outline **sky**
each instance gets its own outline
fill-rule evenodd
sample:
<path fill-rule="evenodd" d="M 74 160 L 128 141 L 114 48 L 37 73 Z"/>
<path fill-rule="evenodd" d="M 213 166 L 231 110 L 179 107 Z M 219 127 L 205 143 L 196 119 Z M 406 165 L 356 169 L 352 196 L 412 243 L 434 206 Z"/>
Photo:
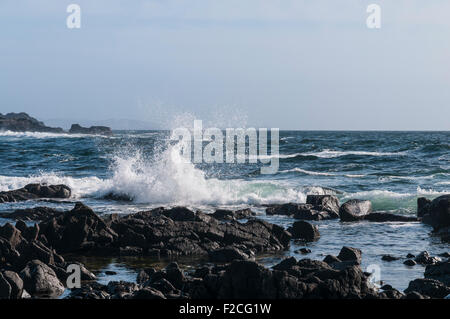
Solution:
<path fill-rule="evenodd" d="M 124 119 L 149 123 L 149 128 L 173 128 L 181 117 L 203 119 L 206 126 L 231 127 L 248 126 L 303 130 L 450 130 L 450 1 L 446 0 L 369 0 L 127 0 L 0 0 L 0 113 L 24 111 L 40 119 L 52 122 L 120 120 Z M 70 29 L 66 27 L 67 7 L 71 2 L 81 6 L 81 29 Z M 367 6 L 373 3 L 381 6 L 381 29 L 370 29 L 366 27 Z"/>

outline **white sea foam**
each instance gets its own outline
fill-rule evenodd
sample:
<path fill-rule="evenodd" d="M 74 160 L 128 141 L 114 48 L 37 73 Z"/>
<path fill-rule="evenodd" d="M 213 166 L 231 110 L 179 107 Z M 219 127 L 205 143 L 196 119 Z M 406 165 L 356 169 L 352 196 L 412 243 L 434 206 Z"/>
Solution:
<path fill-rule="evenodd" d="M 337 174 L 321 172 L 310 171 L 295 167 L 296 168 L 285 170 L 281 170 L 280 173 L 287 173 L 296 172 L 305 174 L 309 175 L 326 176 L 334 176 Z"/>
<path fill-rule="evenodd" d="M 358 151 L 337 151 L 326 149 L 325 150 L 318 152 L 311 152 L 303 153 L 300 155 L 305 156 L 315 156 L 321 158 L 333 158 L 350 155 L 367 156 L 400 156 L 406 154 L 406 152 L 380 152 Z"/>

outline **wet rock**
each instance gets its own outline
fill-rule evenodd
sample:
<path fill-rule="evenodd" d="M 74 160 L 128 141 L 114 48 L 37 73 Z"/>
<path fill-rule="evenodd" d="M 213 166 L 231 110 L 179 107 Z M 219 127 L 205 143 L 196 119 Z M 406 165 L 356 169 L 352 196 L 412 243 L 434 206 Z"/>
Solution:
<path fill-rule="evenodd" d="M 307 248 L 302 248 L 300 249 L 294 252 L 297 252 L 295 253 L 307 254 L 311 253 L 311 250 Z"/>
<path fill-rule="evenodd" d="M 415 258 L 416 256 L 410 253 L 408 253 L 406 257 L 407 258 Z"/>
<path fill-rule="evenodd" d="M 416 265 L 417 264 L 414 260 L 410 259 L 407 260 L 403 263 L 407 266 L 410 266 L 411 267 Z"/>
<path fill-rule="evenodd" d="M 338 218 L 339 216 L 339 200 L 336 196 L 332 195 L 307 195 L 307 199 L 305 203 L 310 204 L 314 207 L 315 210 L 321 211 L 325 211 L 329 213 L 335 217 L 333 218 Z"/>
<path fill-rule="evenodd" d="M 219 279 L 219 291 L 218 298 L 263 298 L 267 299 L 284 298 L 351 298 L 357 296 L 361 297 L 376 293 L 368 287 L 366 277 L 358 266 L 350 266 L 342 270 L 334 270 L 325 263 L 318 261 L 312 261 L 307 259 L 301 260 L 296 264 L 289 259 L 283 262 L 283 266 L 277 264 L 272 271 L 261 266 L 256 263 L 247 261 L 235 261 L 227 268 L 225 272 Z M 285 269 L 282 271 L 276 269 Z"/>
<path fill-rule="evenodd" d="M 40 295 L 57 296 L 61 295 L 64 291 L 64 286 L 59 280 L 54 271 L 48 266 L 38 260 L 33 260 L 27 264 L 25 268 L 20 272 L 20 276 L 23 281 L 24 287 L 31 295 Z"/>
<path fill-rule="evenodd" d="M 373 222 L 417 222 L 419 218 L 409 216 L 405 216 L 396 214 L 379 212 L 375 213 L 372 213 L 368 214 L 361 218 L 361 220 L 365 220 Z"/>
<path fill-rule="evenodd" d="M 113 271 L 105 271 L 105 275 L 110 276 L 117 275 L 117 272 Z"/>
<path fill-rule="evenodd" d="M 342 262 L 338 257 L 331 255 L 327 255 L 324 259 L 323 261 L 328 264 L 331 265 L 335 263 L 338 263 Z"/>
<path fill-rule="evenodd" d="M 423 222 L 432 226 L 436 231 L 442 228 L 450 226 L 450 194 L 446 194 L 438 197 L 434 199 L 431 203 L 426 202 L 422 199 L 420 205 L 418 199 L 418 215 L 421 214 Z"/>
<path fill-rule="evenodd" d="M 415 291 L 423 295 L 428 296 L 432 298 L 443 298 L 450 294 L 450 287 L 445 286 L 442 282 L 432 279 L 417 279 L 410 282 L 408 287 L 404 292 L 407 293 Z"/>
<path fill-rule="evenodd" d="M 288 231 L 293 235 L 291 236 L 295 239 L 300 239 L 309 242 L 317 240 L 320 238 L 320 235 L 318 227 L 309 223 L 305 221 L 295 221 L 292 226 L 288 228 Z"/>
<path fill-rule="evenodd" d="M 226 247 L 221 249 L 220 249 L 209 252 L 209 260 L 212 262 L 230 262 L 234 260 L 246 260 L 250 257 L 244 253 L 240 250 L 236 248 L 232 247 Z"/>
<path fill-rule="evenodd" d="M 350 221 L 357 221 L 362 219 L 372 211 L 372 207 L 371 202 L 367 200 L 351 199 L 343 204 L 340 208 L 339 213 L 340 219 L 345 222 Z"/>
<path fill-rule="evenodd" d="M 0 217 L 17 220 L 30 221 L 41 221 L 49 219 L 54 217 L 58 217 L 60 215 L 64 213 L 58 210 L 46 207 L 34 207 L 36 208 L 14 210 L 16 211 L 9 213 L 0 213 Z"/>
<path fill-rule="evenodd" d="M 281 250 L 285 249 L 289 246 L 291 235 L 281 227 L 258 219 L 252 219 L 244 223 L 235 221 L 221 222 L 210 215 L 191 211 L 186 208 L 175 208 L 168 210 L 160 208 L 153 210 L 124 216 L 110 223 L 111 227 L 118 235 L 117 241 L 111 246 L 120 247 L 132 245 L 142 248 L 142 253 L 147 254 L 151 252 L 155 255 L 163 257 L 172 257 L 186 255 L 207 255 L 211 252 L 227 247 L 234 247 L 246 253 L 251 252 L 256 253 Z"/>
<path fill-rule="evenodd" d="M 227 210 L 219 209 L 221 210 L 217 210 L 211 215 L 215 218 L 219 220 L 234 220 L 247 219 L 252 217 L 256 215 L 254 212 L 249 209 L 244 209 L 235 211 Z"/>
<path fill-rule="evenodd" d="M 435 257 L 430 256 L 430 255 L 427 251 L 423 251 L 415 258 L 415 262 L 424 265 L 429 265 L 434 264 L 440 261 L 440 259 Z"/>
<path fill-rule="evenodd" d="M 400 259 L 400 257 L 396 257 L 389 255 L 383 255 L 382 258 L 383 261 L 389 261 L 387 262 L 395 261 Z"/>
<path fill-rule="evenodd" d="M 49 244 L 61 253 L 78 252 L 89 250 L 93 248 L 100 249 L 113 243 L 117 239 L 117 234 L 107 226 L 105 222 L 99 217 L 88 207 L 81 203 L 76 203 L 74 209 L 59 216 L 39 224 L 42 233 L 46 238 Z"/>
<path fill-rule="evenodd" d="M 28 184 L 23 188 L 15 190 L 3 192 L 0 192 L 0 203 L 11 202 L 16 202 L 28 200 L 33 200 L 43 198 L 57 198 L 62 199 L 71 197 L 71 189 L 64 185 L 52 185 Z"/>
<path fill-rule="evenodd" d="M 21 231 L 11 224 L 8 223 L 0 227 L 0 267 L 5 267 L 19 272 L 28 262 L 36 258 L 46 264 L 53 264 L 56 262 L 62 262 L 65 260 L 62 257 L 55 253 L 55 251 L 49 248 L 41 242 L 34 239 L 36 235 L 29 236 L 28 239 L 24 238 Z M 25 236 L 30 228 L 30 232 L 39 230 L 35 227 L 30 227 L 25 229 L 23 225 L 21 226 L 25 231 Z"/>
<path fill-rule="evenodd" d="M 17 273 L 10 271 L 2 271 L 0 274 L 0 299 L 21 299 L 23 292 L 23 282 Z"/>
<path fill-rule="evenodd" d="M 450 262 L 449 260 L 441 262 L 438 262 L 433 265 L 427 265 L 425 269 L 424 277 L 426 278 L 438 280 L 448 286 L 450 286 Z"/>
<path fill-rule="evenodd" d="M 445 252 L 443 253 L 442 253 L 438 255 L 439 257 L 450 258 L 450 253 L 446 252 Z"/>
<path fill-rule="evenodd" d="M 358 264 L 360 264 L 362 260 L 362 253 L 360 249 L 344 246 L 337 257 L 342 261 L 353 261 L 357 263 Z"/>
<path fill-rule="evenodd" d="M 70 127 L 69 133 L 74 134 L 80 134 L 99 135 L 112 136 L 113 134 L 111 128 L 104 126 L 92 126 L 88 128 L 80 126 L 79 124 L 72 124 L 71 129 Z"/>
<path fill-rule="evenodd" d="M 316 206 L 309 204 L 286 203 L 288 204 L 269 205 L 269 206 L 266 210 L 266 215 L 284 215 L 292 217 L 296 219 L 303 220 L 322 220 L 338 218 L 338 216 L 334 211 L 321 210 L 322 206 Z"/>
<path fill-rule="evenodd" d="M 67 299 L 111 299 L 110 295 L 107 291 L 107 286 L 100 284 L 96 282 L 89 282 L 91 283 L 87 283 L 83 284 L 81 288 L 76 288 L 71 290 L 70 295 L 65 298 Z"/>
<path fill-rule="evenodd" d="M 421 197 L 417 199 L 417 217 L 421 218 L 425 215 L 429 213 L 429 207 L 432 201 L 424 197 Z"/>

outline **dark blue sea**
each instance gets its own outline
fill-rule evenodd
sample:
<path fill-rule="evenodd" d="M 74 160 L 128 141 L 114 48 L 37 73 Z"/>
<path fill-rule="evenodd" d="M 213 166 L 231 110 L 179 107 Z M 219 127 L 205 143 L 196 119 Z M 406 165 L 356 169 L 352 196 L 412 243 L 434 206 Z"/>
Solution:
<path fill-rule="evenodd" d="M 71 209 L 76 201 L 82 201 L 101 214 L 117 213 L 126 214 L 158 206 L 182 205 L 212 213 L 216 207 L 231 208 L 250 207 L 264 219 L 288 227 L 293 221 L 290 217 L 265 216 L 263 205 L 271 203 L 305 202 L 307 194 L 336 194 L 342 202 L 352 198 L 371 199 L 374 211 L 387 211 L 398 214 L 415 215 L 417 198 L 423 196 L 431 198 L 450 192 L 450 132 L 384 132 L 280 131 L 279 171 L 272 175 L 260 174 L 261 164 L 193 164 L 179 161 L 175 145 L 169 141 L 169 131 L 116 131 L 113 137 L 70 135 L 61 134 L 0 132 L 0 191 L 16 189 L 31 183 L 66 184 L 73 189 L 73 198 L 60 202 L 46 201 L 0 204 L 0 211 L 5 212 L 24 207 L 45 206 Z M 316 222 L 322 235 L 318 241 L 307 245 L 293 243 L 290 251 L 276 256 L 261 256 L 259 261 L 270 266 L 286 255 L 322 259 L 328 254 L 337 255 L 344 244 L 363 250 L 363 267 L 374 265 L 380 268 L 380 279 L 399 289 L 405 289 L 411 279 L 423 277 L 423 266 L 408 267 L 403 264 L 404 259 L 392 262 L 381 261 L 383 253 L 405 258 L 408 253 L 417 254 L 425 249 L 435 255 L 449 250 L 449 245 L 430 235 L 431 228 L 420 223 L 342 223 L 337 220 Z M 115 258 L 97 263 L 100 273 L 100 280 L 135 280 L 135 267 L 140 261 L 130 261 Z M 131 202 L 103 199 L 108 194 L 130 197 Z M 313 252 L 307 256 L 293 252 L 303 247 L 309 247 Z M 118 275 L 107 277 L 101 273 L 113 269 L 118 270 Z"/>

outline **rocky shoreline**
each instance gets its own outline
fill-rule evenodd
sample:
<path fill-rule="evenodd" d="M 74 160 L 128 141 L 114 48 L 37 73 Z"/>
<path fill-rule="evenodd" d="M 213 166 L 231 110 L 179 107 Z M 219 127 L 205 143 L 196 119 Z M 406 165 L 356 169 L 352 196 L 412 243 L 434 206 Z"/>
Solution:
<path fill-rule="evenodd" d="M 4 115 L 0 113 L 0 131 L 25 132 L 54 133 L 61 134 L 61 133 L 72 134 L 79 134 L 102 135 L 109 136 L 113 135 L 111 128 L 104 126 L 92 126 L 88 128 L 83 127 L 78 124 L 73 124 L 68 132 L 65 131 L 61 128 L 48 127 L 42 122 L 30 116 L 26 113 L 9 113 Z"/>
<path fill-rule="evenodd" d="M 318 299 L 342 298 L 363 299 L 398 299 L 443 298 L 450 296 L 450 262 L 448 253 L 436 258 L 424 252 L 416 256 L 408 256 L 405 262 L 425 264 L 424 278 L 414 279 L 402 293 L 385 282 L 379 290 L 369 280 L 370 274 L 363 271 L 360 264 L 363 252 L 356 248 L 343 247 L 337 256 L 328 255 L 322 260 L 286 258 L 270 269 L 255 262 L 255 256 L 286 251 L 290 246 L 291 240 L 314 241 L 320 237 L 319 228 L 306 220 L 339 219 L 343 222 L 367 221 L 372 222 L 423 222 L 433 226 L 433 233 L 441 237 L 443 242 L 448 241 L 450 222 L 450 195 L 443 195 L 431 201 L 419 198 L 417 217 L 405 216 L 372 211 L 370 201 L 354 199 L 340 205 L 338 199 L 331 195 L 309 195 L 306 204 L 267 205 L 265 213 L 292 216 L 295 220 L 288 229 L 259 219 L 250 209 L 236 211 L 218 210 L 211 215 L 183 207 L 159 208 L 127 215 L 100 216 L 82 203 L 76 203 L 73 209 L 66 212 L 45 207 L 38 207 L 1 214 L 0 217 L 17 220 L 15 225 L 8 223 L 0 227 L 0 299 L 58 297 L 64 290 L 69 273 L 66 266 L 75 263 L 72 256 L 148 256 L 157 260 L 163 258 L 175 260 L 183 256 L 200 256 L 211 264 L 188 271 L 183 271 L 175 261 L 163 269 L 144 268 L 140 271 L 135 282 L 110 282 L 106 285 L 99 284 L 94 274 L 80 264 L 82 286 L 71 290 L 66 298 L 87 299 L 240 299 L 244 298 L 285 299 L 299 298 Z M 0 202 L 11 202 L 42 198 L 65 199 L 72 195 L 69 187 L 62 185 L 42 185 L 32 184 L 18 190 L 0 193 Z M 382 260 L 393 261 L 399 257 L 384 255 Z M 29 227 L 24 221 L 37 222 Z"/>

